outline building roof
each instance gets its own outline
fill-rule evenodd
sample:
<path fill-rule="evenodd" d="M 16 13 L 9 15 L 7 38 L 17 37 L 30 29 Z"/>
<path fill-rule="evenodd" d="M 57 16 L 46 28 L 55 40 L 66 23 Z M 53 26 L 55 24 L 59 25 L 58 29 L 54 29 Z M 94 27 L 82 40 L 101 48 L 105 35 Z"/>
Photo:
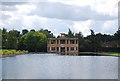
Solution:
<path fill-rule="evenodd" d="M 60 37 L 62 38 L 47 38 L 50 40 L 58 40 L 63 39 L 67 39 L 70 40 L 68 39 L 73 40 L 77 40 L 79 38 L 64 38 Z"/>

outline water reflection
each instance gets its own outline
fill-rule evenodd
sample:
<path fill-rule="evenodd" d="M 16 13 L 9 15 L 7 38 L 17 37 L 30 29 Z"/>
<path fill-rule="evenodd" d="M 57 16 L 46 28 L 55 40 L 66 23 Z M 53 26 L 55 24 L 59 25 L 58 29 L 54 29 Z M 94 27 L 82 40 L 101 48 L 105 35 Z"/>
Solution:
<path fill-rule="evenodd" d="M 1 76 L 5 79 L 117 79 L 118 77 L 118 57 L 106 56 L 62 56 L 54 54 L 31 54 L 27 55 L 22 55 L 11 57 L 7 57 L 3 58 L 3 76 Z"/>

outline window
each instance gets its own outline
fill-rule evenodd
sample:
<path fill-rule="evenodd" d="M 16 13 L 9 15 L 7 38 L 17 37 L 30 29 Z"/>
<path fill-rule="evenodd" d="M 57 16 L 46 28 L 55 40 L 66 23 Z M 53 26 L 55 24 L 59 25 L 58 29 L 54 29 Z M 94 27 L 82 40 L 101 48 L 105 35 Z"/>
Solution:
<path fill-rule="evenodd" d="M 55 40 L 51 40 L 51 44 L 55 44 L 56 43 Z"/>
<path fill-rule="evenodd" d="M 67 51 L 69 51 L 69 47 L 67 47 Z"/>
<path fill-rule="evenodd" d="M 57 51 L 59 51 L 59 47 L 57 47 Z"/>
<path fill-rule="evenodd" d="M 74 50 L 74 47 L 71 47 L 70 50 Z"/>
<path fill-rule="evenodd" d="M 60 40 L 60 44 L 65 44 L 65 40 Z"/>
<path fill-rule="evenodd" d="M 76 39 L 76 44 L 78 44 L 78 41 Z"/>
<path fill-rule="evenodd" d="M 76 47 L 76 50 L 78 50 L 78 47 Z"/>
<path fill-rule="evenodd" d="M 67 43 L 68 45 L 68 41 L 67 39 Z"/>
<path fill-rule="evenodd" d="M 70 44 L 74 44 L 75 43 L 74 40 L 70 40 Z"/>
<path fill-rule="evenodd" d="M 57 40 L 57 44 L 59 44 L 59 40 Z"/>
<path fill-rule="evenodd" d="M 55 50 L 55 47 L 52 47 L 51 50 Z"/>

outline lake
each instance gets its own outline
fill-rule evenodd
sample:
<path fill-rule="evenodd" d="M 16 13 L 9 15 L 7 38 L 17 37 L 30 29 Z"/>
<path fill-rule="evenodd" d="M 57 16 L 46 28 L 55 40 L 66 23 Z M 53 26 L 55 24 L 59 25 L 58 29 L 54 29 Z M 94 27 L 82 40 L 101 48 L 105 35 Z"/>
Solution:
<path fill-rule="evenodd" d="M 118 79 L 118 57 L 108 56 L 69 56 L 53 54 L 28 54 L 26 55 L 20 55 L 9 57 L 0 58 L 2 61 L 0 61 L 1 62 L 2 62 L 2 78 L 5 79 Z"/>

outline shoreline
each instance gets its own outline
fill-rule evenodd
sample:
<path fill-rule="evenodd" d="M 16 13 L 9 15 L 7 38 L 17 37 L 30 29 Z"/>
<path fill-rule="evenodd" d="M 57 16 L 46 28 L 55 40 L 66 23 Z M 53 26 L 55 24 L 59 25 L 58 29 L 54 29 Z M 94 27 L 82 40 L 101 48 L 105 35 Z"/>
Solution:
<path fill-rule="evenodd" d="M 0 58 L 5 57 L 13 56 L 20 55 L 31 54 L 29 53 L 23 53 L 19 54 L 10 54 L 4 55 L 0 55 Z"/>
<path fill-rule="evenodd" d="M 87 52 L 80 52 L 82 53 L 77 56 L 111 56 L 120 57 L 119 55 L 112 55 L 105 53 L 99 53 Z M 1 53 L 0 58 L 5 57 L 13 56 L 20 55 L 33 54 L 37 54 L 37 52 L 28 52 L 29 53 L 25 53 L 15 54 L 10 54 L 2 55 Z M 44 53 L 42 52 L 38 52 L 39 53 Z M 48 52 L 43 52 L 46 53 Z"/>

